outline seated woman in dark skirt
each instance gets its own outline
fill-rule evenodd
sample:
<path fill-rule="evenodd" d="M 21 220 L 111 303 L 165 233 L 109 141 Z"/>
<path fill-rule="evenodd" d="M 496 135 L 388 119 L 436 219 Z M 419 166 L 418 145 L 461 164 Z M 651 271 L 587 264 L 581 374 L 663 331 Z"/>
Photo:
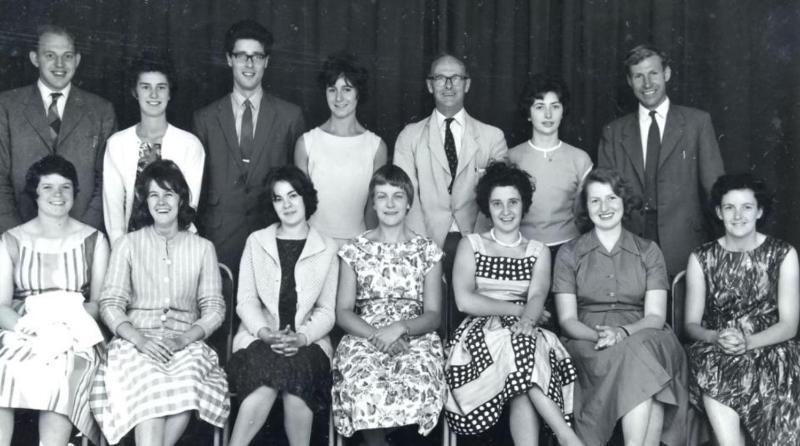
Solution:
<path fill-rule="evenodd" d="M 309 178 L 295 166 L 285 166 L 272 171 L 267 178 L 267 187 L 278 222 L 249 236 L 241 259 L 237 305 L 237 313 L 242 322 L 233 343 L 234 353 L 228 368 L 231 385 L 243 398 L 230 440 L 230 446 L 248 445 L 265 422 L 276 399 L 280 396 L 283 402 L 286 434 L 291 445 L 309 445 L 314 415 L 330 406 L 331 396 L 330 358 L 333 350 L 327 333 L 333 328 L 338 271 L 337 243 L 310 227 L 307 220 L 317 207 L 317 194 Z"/>
<path fill-rule="evenodd" d="M 605 445 L 611 436 L 615 425 L 620 418 L 625 444 L 656 446 L 661 442 L 669 446 L 684 444 L 688 402 L 686 358 L 678 339 L 665 322 L 668 282 L 663 255 L 655 243 L 636 236 L 622 227 L 624 215 L 633 211 L 635 199 L 618 173 L 607 169 L 595 169 L 586 177 L 581 193 L 579 221 L 590 221 L 593 229 L 563 246 L 557 254 L 553 285 L 562 334 L 567 338 L 565 344 L 578 370 L 574 409 L 577 433 L 587 445 Z"/>

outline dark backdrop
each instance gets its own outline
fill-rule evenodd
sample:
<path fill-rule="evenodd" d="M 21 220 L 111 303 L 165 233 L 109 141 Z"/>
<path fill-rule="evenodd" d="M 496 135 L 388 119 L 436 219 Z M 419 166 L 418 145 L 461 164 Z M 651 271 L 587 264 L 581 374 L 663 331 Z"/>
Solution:
<path fill-rule="evenodd" d="M 273 32 L 277 41 L 265 79 L 266 89 L 303 107 L 309 126 L 321 124 L 329 112 L 314 79 L 323 58 L 342 47 L 356 53 L 371 69 L 371 100 L 359 106 L 360 121 L 385 139 L 391 148 L 402 126 L 429 114 L 433 104 L 422 83 L 432 55 L 445 49 L 466 57 L 473 80 L 466 106 L 471 114 L 504 130 L 510 146 L 529 137 L 528 124 L 516 113 L 516 100 L 529 74 L 546 70 L 564 76 L 573 93 L 571 111 L 562 128 L 562 138 L 595 156 L 601 125 L 635 109 L 635 101 L 625 82 L 620 58 L 633 45 L 649 40 L 667 50 L 673 59 L 670 97 L 674 102 L 704 109 L 711 112 L 728 172 L 750 170 L 764 177 L 777 192 L 778 206 L 768 232 L 800 245 L 798 154 L 800 143 L 800 2 L 765 0 L 632 0 L 628 1 L 578 0 L 328 0 L 310 1 L 288 0 L 0 0 L 0 90 L 30 84 L 37 76 L 26 55 L 35 42 L 34 26 L 51 20 L 75 30 L 83 57 L 75 83 L 114 102 L 122 129 L 138 120 L 136 104 L 125 87 L 129 80 L 126 65 L 142 51 L 168 50 L 177 69 L 179 87 L 170 104 L 169 120 L 180 127 L 190 129 L 192 112 L 231 90 L 232 80 L 223 54 L 223 33 L 232 22 L 247 17 L 258 19 Z"/>

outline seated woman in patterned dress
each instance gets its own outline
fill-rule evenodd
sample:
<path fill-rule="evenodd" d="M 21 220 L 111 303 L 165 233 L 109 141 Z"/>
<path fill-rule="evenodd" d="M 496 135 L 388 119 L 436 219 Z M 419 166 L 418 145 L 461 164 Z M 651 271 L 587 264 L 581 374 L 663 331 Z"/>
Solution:
<path fill-rule="evenodd" d="M 543 319 L 544 305 L 550 282 L 550 252 L 543 243 L 525 238 L 519 230 L 522 218 L 531 205 L 534 188 L 529 175 L 525 171 L 503 162 L 495 162 L 487 167 L 476 188 L 476 198 L 480 211 L 492 221 L 492 228 L 486 233 L 469 235 L 459 243 L 454 266 L 454 293 L 459 310 L 469 315 L 457 328 L 446 366 L 446 376 L 450 391 L 445 408 L 448 423 L 456 433 L 470 435 L 482 433 L 496 423 L 505 406 L 509 402 L 511 435 L 515 444 L 529 444 L 539 438 L 540 415 L 563 445 L 583 445 L 569 425 L 572 415 L 572 391 L 575 374 L 570 357 L 555 335 L 536 325 Z"/>
<path fill-rule="evenodd" d="M 122 236 L 114 245 L 106 279 L 100 298 L 100 315 L 115 337 L 109 344 L 107 359 L 100 367 L 94 381 L 90 405 L 108 442 L 115 445 L 131 428 L 135 430 L 136 445 L 169 446 L 176 443 L 187 426 L 192 411 L 198 411 L 199 418 L 217 427 L 223 427 L 230 411 L 226 375 L 219 366 L 216 353 L 203 341 L 223 322 L 225 305 L 221 292 L 221 280 L 214 248 L 210 242 L 187 231 L 195 212 L 189 204 L 189 188 L 178 166 L 170 160 L 153 161 L 142 173 L 136 187 L 139 205 L 134 211 L 135 230 Z"/>
<path fill-rule="evenodd" d="M 750 444 L 777 445 L 800 444 L 800 344 L 796 339 L 800 293 L 798 289 L 798 258 L 796 250 L 788 243 L 758 232 L 772 208 L 772 198 L 763 181 L 749 174 L 721 175 L 712 188 L 711 203 L 725 230 L 723 237 L 699 246 L 690 256 L 687 271 L 686 319 L 685 323 L 687 335 L 696 341 L 688 348 L 692 378 L 690 390 L 693 403 L 705 409 L 718 442 L 721 446 Z"/>
<path fill-rule="evenodd" d="M 576 432 L 589 445 L 606 445 L 620 418 L 625 444 L 655 446 L 660 442 L 669 446 L 684 445 L 688 399 L 687 386 L 688 374 L 685 353 L 675 334 L 665 323 L 668 283 L 665 263 L 661 251 L 655 243 L 633 235 L 621 226 L 625 215 L 635 211 L 637 200 L 619 174 L 609 169 L 594 169 L 586 178 L 581 192 L 579 220 L 584 226 L 592 224 L 591 230 L 564 245 L 557 254 L 553 284 L 559 320 L 567 349 L 572 356 L 578 371 L 575 399 Z"/>
<path fill-rule="evenodd" d="M 407 174 L 398 166 L 386 165 L 377 170 L 370 181 L 369 192 L 379 223 L 377 228 L 364 233 L 342 247 L 338 254 L 341 258 L 338 297 L 336 312 L 338 325 L 347 333 L 342 339 L 333 358 L 333 416 L 337 432 L 349 437 L 359 430 L 368 445 L 387 445 L 386 433 L 388 429 L 416 423 L 420 434 L 427 435 L 436 426 L 446 393 L 443 370 L 443 351 L 441 341 L 435 331 L 440 323 L 441 291 L 441 251 L 433 241 L 411 231 L 406 225 L 406 215 L 413 201 L 413 186 Z"/>
<path fill-rule="evenodd" d="M 314 415 L 327 414 L 331 399 L 330 358 L 333 350 L 327 333 L 333 328 L 338 272 L 337 243 L 309 225 L 308 218 L 316 211 L 317 195 L 311 180 L 297 167 L 288 166 L 275 169 L 267 175 L 266 186 L 277 223 L 251 234 L 247 240 L 241 262 L 237 298 L 237 312 L 242 322 L 233 343 L 234 354 L 228 365 L 231 388 L 243 397 L 230 441 L 231 446 L 248 445 L 266 420 L 276 399 L 281 396 L 284 412 L 284 425 L 290 446 L 310 444 Z"/>
<path fill-rule="evenodd" d="M 102 335 L 95 320 L 98 314 L 97 301 L 107 266 L 109 248 L 101 232 L 76 220 L 69 215 L 79 185 L 74 165 L 58 155 L 48 155 L 32 165 L 26 175 L 25 193 L 37 203 L 38 212 L 35 218 L 4 233 L 0 239 L 0 445 L 9 446 L 12 440 L 15 409 L 31 409 L 39 411 L 39 441 L 46 445 L 68 443 L 73 425 L 94 442 L 99 441 L 99 430 L 90 412 L 89 399 L 91 380 L 100 361 L 97 349 L 102 341 Z"/>

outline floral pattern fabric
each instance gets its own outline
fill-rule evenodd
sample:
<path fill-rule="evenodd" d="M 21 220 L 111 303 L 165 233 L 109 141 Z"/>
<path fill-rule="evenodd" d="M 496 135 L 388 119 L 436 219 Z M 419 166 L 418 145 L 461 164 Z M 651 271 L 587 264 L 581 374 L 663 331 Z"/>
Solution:
<path fill-rule="evenodd" d="M 443 367 L 444 358 L 441 340 L 436 333 L 432 332 L 411 337 L 409 351 L 395 355 L 380 352 L 367 339 L 346 334 L 339 344 L 332 362 L 333 382 L 333 415 L 335 427 L 340 434 L 348 437 L 358 430 L 381 428 L 417 424 L 419 433 L 426 435 L 436 426 L 444 402 L 446 389 Z M 362 235 L 342 247 L 339 256 L 354 269 L 357 279 L 356 312 L 370 325 L 380 328 L 399 320 L 413 319 L 423 313 L 424 276 L 442 258 L 442 252 L 431 240 L 418 236 L 405 243 L 386 243 L 370 241 Z"/>
<path fill-rule="evenodd" d="M 689 355 L 692 378 L 690 385 L 690 394 L 693 403 L 701 407 L 703 393 L 735 410 L 752 442 L 757 445 L 800 445 L 800 407 L 796 402 L 800 395 L 800 343 L 792 339 L 781 343 L 749 351 L 739 356 L 726 355 L 712 344 L 697 342 L 690 346 Z M 791 247 L 788 243 L 768 236 L 758 248 L 747 252 L 734 252 L 726 250 L 716 241 L 709 242 L 696 249 L 695 253 L 704 272 L 706 287 L 706 298 L 703 322 L 706 328 L 716 330 L 732 327 L 749 334 L 762 331 L 778 322 L 777 296 L 780 266 Z"/>

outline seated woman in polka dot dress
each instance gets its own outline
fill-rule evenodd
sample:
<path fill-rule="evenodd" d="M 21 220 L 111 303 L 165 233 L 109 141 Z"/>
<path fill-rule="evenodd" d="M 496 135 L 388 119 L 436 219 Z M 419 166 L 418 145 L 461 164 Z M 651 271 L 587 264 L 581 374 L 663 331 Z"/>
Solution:
<path fill-rule="evenodd" d="M 573 383 L 577 377 L 569 355 L 554 334 L 537 326 L 545 313 L 543 307 L 550 283 L 550 253 L 542 243 L 524 238 L 519 230 L 521 220 L 531 204 L 534 187 L 528 174 L 514 166 L 498 162 L 489 166 L 477 186 L 477 201 L 481 212 L 492 219 L 493 228 L 486 233 L 469 235 L 461 241 L 456 254 L 453 280 L 456 302 L 459 310 L 469 315 L 456 330 L 446 366 L 446 378 L 451 391 L 445 404 L 446 416 L 451 429 L 460 434 L 472 435 L 484 432 L 496 423 L 506 404 L 510 401 L 510 430 L 515 444 L 522 444 L 538 437 L 539 416 L 545 421 L 562 445 L 583 445 L 571 428 Z"/>

